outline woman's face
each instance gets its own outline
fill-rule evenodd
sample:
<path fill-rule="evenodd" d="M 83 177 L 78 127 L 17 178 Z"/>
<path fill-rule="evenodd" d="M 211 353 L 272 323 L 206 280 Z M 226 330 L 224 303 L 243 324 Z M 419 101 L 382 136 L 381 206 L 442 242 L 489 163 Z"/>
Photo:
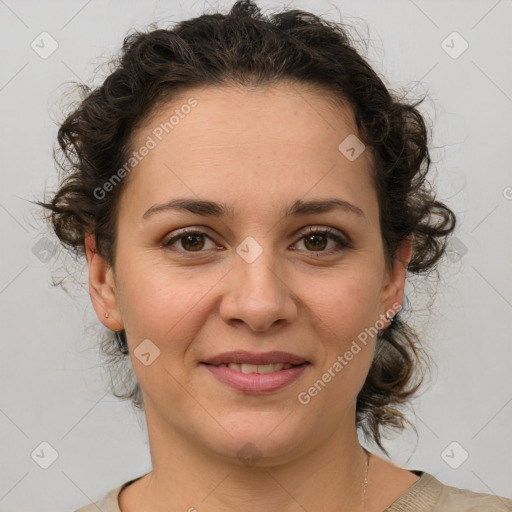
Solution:
<path fill-rule="evenodd" d="M 405 271 L 400 264 L 388 269 L 385 265 L 376 192 L 372 185 L 370 152 L 357 145 L 355 124 L 350 110 L 335 109 L 322 93 L 285 84 L 253 90 L 222 87 L 190 90 L 162 108 L 136 133 L 131 145 L 137 159 L 120 200 L 114 276 L 99 257 L 90 258 L 91 293 L 98 316 L 112 329 L 125 328 L 133 367 L 142 388 L 149 431 L 161 433 L 161 439 L 177 439 L 221 457 L 235 457 L 252 450 L 256 455 L 286 460 L 306 452 L 342 430 L 354 433 L 355 402 L 372 362 L 376 329 L 388 326 L 383 314 L 402 302 Z M 294 367 L 239 367 L 257 375 L 218 365 L 235 361 L 222 354 L 238 351 L 251 352 L 245 362 L 294 363 Z M 216 207 L 172 208 L 164 205 L 179 200 L 216 202 Z M 342 201 L 352 206 L 315 209 L 309 202 Z M 255 358 L 275 350 L 292 356 Z M 104 269 L 105 282 L 94 279 Z M 185 228 L 197 233 L 186 237 Z M 110 320 L 103 317 L 104 311 L 110 311 Z M 204 364 L 220 355 L 213 365 Z"/>

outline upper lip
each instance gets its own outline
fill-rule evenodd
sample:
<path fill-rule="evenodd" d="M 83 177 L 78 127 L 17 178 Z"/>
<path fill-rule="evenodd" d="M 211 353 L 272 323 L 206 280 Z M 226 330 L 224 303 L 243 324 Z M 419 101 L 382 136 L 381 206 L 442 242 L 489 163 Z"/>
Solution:
<path fill-rule="evenodd" d="M 305 358 L 294 354 L 280 351 L 275 351 L 259 353 L 244 351 L 234 351 L 223 353 L 206 360 L 202 362 L 208 364 L 215 365 L 235 363 L 240 364 L 249 364 L 260 365 L 282 363 L 288 363 L 294 365 L 299 365 L 308 362 Z"/>

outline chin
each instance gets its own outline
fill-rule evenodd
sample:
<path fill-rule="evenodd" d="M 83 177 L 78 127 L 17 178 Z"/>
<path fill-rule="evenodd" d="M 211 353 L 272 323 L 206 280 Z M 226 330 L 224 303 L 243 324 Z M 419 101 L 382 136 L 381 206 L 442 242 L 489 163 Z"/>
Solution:
<path fill-rule="evenodd" d="M 271 414 L 263 415 L 259 412 L 241 414 L 231 418 L 229 422 L 223 421 L 222 425 L 226 430 L 219 428 L 218 425 L 212 426 L 204 440 L 210 449 L 223 459 L 236 459 L 246 466 L 271 466 L 288 461 L 299 455 L 299 448 L 302 452 L 307 444 L 307 439 L 311 437 L 313 433 L 308 436 L 307 432 L 297 424 L 293 414 Z M 214 429 L 216 436 L 211 435 Z"/>

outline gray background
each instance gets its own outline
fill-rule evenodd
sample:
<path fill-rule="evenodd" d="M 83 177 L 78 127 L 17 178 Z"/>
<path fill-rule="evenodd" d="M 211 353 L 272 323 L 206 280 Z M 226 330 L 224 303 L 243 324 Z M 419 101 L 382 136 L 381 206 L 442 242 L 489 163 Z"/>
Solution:
<path fill-rule="evenodd" d="M 59 108 L 66 81 L 92 82 L 94 69 L 117 51 L 130 28 L 143 29 L 156 19 L 179 20 L 231 6 L 232 2 L 54 1 L 0 0 L 0 109 L 1 170 L 0 211 L 2 242 L 0 277 L 1 330 L 2 337 L 0 413 L 2 477 L 0 483 L 0 511 L 68 511 L 96 499 L 123 482 L 151 470 L 146 430 L 128 403 L 120 402 L 107 392 L 108 381 L 96 348 L 96 333 L 88 327 L 99 324 L 89 303 L 86 271 L 75 275 L 83 284 L 70 289 L 70 296 L 49 283 L 63 265 L 74 262 L 45 235 L 35 207 L 28 202 L 54 187 L 57 180 L 51 154 L 60 117 Z M 434 125 L 432 159 L 439 196 L 458 214 L 459 226 L 442 268 L 436 301 L 429 305 L 427 294 L 416 295 L 410 282 L 407 289 L 417 327 L 437 364 L 430 384 L 415 404 L 416 415 L 410 415 L 419 432 L 419 442 L 410 431 L 386 443 L 395 463 L 430 472 L 446 484 L 512 497 L 512 392 L 510 331 L 512 326 L 511 247 L 512 220 L 511 129 L 512 79 L 510 61 L 512 9 L 511 1 L 294 1 L 286 5 L 309 10 L 339 21 L 337 7 L 346 23 L 352 24 L 363 38 L 370 36 L 369 59 L 391 87 L 414 87 L 413 97 L 430 96 L 420 108 Z M 41 47 L 42 32 L 46 30 L 59 45 L 55 52 L 43 59 L 30 45 L 33 41 Z M 30 456 L 36 449 L 40 464 L 51 452 L 41 442 L 50 443 L 59 457 L 45 470 Z M 284 6 L 277 2 L 260 2 L 263 11 Z M 470 47 L 459 55 L 465 40 Z M 46 38 L 45 52 L 52 47 Z"/>

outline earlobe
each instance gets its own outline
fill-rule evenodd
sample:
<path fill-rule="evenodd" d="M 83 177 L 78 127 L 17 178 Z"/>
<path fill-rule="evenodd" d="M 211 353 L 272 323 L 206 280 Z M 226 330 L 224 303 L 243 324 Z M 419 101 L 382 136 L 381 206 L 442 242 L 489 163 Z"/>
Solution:
<path fill-rule="evenodd" d="M 86 254 L 89 272 L 89 291 L 93 307 L 99 319 L 107 328 L 117 331 L 124 328 L 120 315 L 113 276 L 112 268 L 102 256 L 96 251 L 96 240 L 93 232 L 85 236 L 85 244 Z"/>

